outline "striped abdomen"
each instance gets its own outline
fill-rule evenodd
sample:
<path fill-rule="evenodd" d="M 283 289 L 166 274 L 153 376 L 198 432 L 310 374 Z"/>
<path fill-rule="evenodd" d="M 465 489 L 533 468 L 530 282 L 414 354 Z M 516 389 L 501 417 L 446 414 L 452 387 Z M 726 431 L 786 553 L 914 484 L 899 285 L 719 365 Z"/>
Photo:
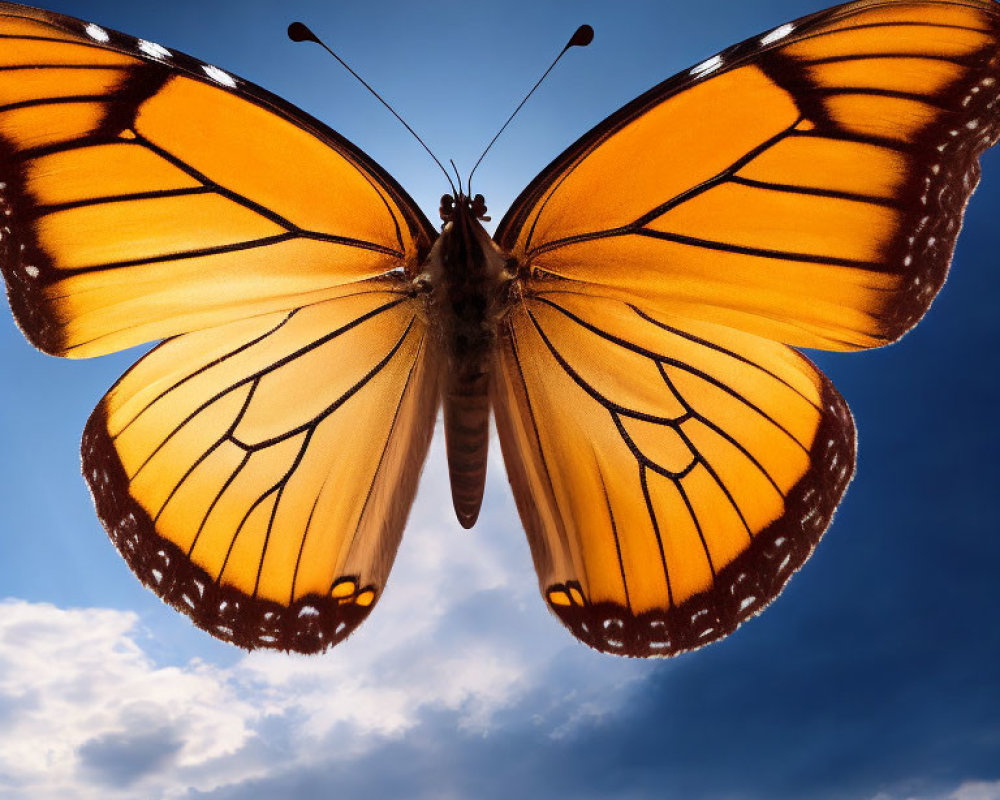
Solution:
<path fill-rule="evenodd" d="M 466 528 L 471 528 L 477 520 L 484 491 L 488 450 L 490 405 L 489 400 L 489 373 L 482 373 L 472 378 L 446 377 L 443 395 L 443 409 L 448 462 L 454 508 L 461 524 Z"/>

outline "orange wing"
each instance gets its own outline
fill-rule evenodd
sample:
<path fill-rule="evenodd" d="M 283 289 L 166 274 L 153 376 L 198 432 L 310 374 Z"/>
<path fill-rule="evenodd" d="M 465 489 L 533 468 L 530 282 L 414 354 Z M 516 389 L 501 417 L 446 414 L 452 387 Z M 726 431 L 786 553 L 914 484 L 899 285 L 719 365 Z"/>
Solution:
<path fill-rule="evenodd" d="M 773 599 L 819 541 L 854 470 L 854 431 L 848 408 L 827 379 L 787 344 L 848 351 L 893 342 L 921 318 L 944 281 L 967 200 L 979 177 L 978 156 L 1000 136 L 1000 6 L 988 0 L 862 0 L 800 19 L 733 47 L 656 87 L 597 126 L 549 166 L 526 190 L 500 224 L 495 239 L 518 260 L 521 302 L 502 324 L 494 397 L 503 455 L 549 606 L 579 638 L 598 649 L 625 655 L 670 655 L 720 638 Z"/>
<path fill-rule="evenodd" d="M 410 198 L 370 159 L 332 131 L 272 95 L 221 70 L 166 48 L 67 17 L 4 3 L 0 5 L 0 176 L 3 194 L 0 262 L 16 318 L 30 340 L 48 353 L 76 357 L 100 354 L 153 339 L 172 337 L 136 364 L 107 395 L 88 421 L 83 443 L 84 470 L 102 521 L 123 556 L 144 583 L 215 636 L 246 646 L 316 651 L 342 640 L 367 616 L 387 580 L 431 436 L 438 399 L 436 358 L 411 280 L 436 234 Z"/>
<path fill-rule="evenodd" d="M 721 638 L 772 600 L 817 544 L 853 472 L 855 441 L 851 413 L 830 382 L 806 359 L 786 346 L 711 323 L 666 315 L 641 305 L 550 287 L 525 300 L 503 323 L 493 396 L 502 449 L 543 592 L 554 613 L 584 642 L 606 652 L 633 656 L 672 655 Z"/>
<path fill-rule="evenodd" d="M 408 281 L 390 278 L 355 284 L 339 296 L 287 312 L 277 312 L 170 339 L 139 361 L 113 388 L 90 417 L 83 440 L 83 467 L 101 519 L 119 550 L 142 581 L 207 632 L 242 646 L 318 651 L 342 640 L 367 616 L 384 587 L 403 530 L 432 433 L 438 398 L 434 350 L 417 301 L 404 292 Z"/>
<path fill-rule="evenodd" d="M 368 157 L 330 129 L 267 92 L 221 70 L 160 46 L 60 15 L 4 3 L 0 5 L 0 166 L 5 220 L 0 260 L 15 317 L 30 340 L 48 353 L 77 357 L 94 355 L 256 314 L 291 309 L 338 294 L 340 286 L 402 268 L 412 273 L 436 234 L 411 199 Z"/>
<path fill-rule="evenodd" d="M 717 322 L 794 345 L 841 350 L 875 346 L 894 341 L 919 320 L 944 281 L 966 202 L 979 177 L 978 157 L 1000 134 L 996 105 L 1000 87 L 1000 6 L 990 0 L 864 0 L 812 15 L 735 46 L 651 90 L 588 133 L 541 174 L 519 198 L 498 228 L 496 240 L 518 258 L 525 276 L 557 275 L 604 296 L 639 297 L 665 311 Z"/>

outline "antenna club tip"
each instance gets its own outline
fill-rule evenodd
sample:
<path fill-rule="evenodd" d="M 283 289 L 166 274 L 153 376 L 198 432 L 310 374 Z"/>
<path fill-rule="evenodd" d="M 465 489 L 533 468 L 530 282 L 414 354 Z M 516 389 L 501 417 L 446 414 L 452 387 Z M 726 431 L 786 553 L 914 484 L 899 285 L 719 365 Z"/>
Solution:
<path fill-rule="evenodd" d="M 568 43 L 567 48 L 575 46 L 586 47 L 594 40 L 594 30 L 591 25 L 583 24 L 575 32 Z"/>
<path fill-rule="evenodd" d="M 296 42 L 307 41 L 311 41 L 319 43 L 319 40 L 313 32 L 303 23 L 295 21 L 288 26 L 287 32 L 289 39 Z"/>

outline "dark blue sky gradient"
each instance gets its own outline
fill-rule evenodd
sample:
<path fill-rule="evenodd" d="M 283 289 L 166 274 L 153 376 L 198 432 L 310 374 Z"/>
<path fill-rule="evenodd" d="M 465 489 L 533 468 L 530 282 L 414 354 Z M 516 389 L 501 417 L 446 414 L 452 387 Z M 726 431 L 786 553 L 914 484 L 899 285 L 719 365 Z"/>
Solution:
<path fill-rule="evenodd" d="M 784 800 L 928 796 L 968 780 L 1000 780 L 1000 521 L 1000 375 L 1000 152 L 985 157 L 983 182 L 970 204 L 951 276 L 924 322 L 897 346 L 849 355 L 811 354 L 833 379 L 855 414 L 859 435 L 858 472 L 832 527 L 811 559 L 772 607 L 725 642 L 661 665 L 606 717 L 559 739 L 532 727 L 534 695 L 522 699 L 487 738 L 461 732 L 448 712 L 428 714 L 420 737 L 405 737 L 356 759 L 304 774 L 279 774 L 207 796 L 243 798 L 290 796 L 442 797 L 545 797 L 698 798 Z M 597 29 L 593 47 L 569 55 L 479 170 L 477 182 L 496 220 L 536 173 L 588 128 L 655 83 L 733 43 L 823 6 L 806 0 L 663 2 L 365 2 L 177 2 L 166 4 L 54 0 L 50 7 L 183 50 L 265 86 L 330 124 L 384 165 L 433 218 L 445 182 L 429 159 L 384 110 L 317 48 L 287 43 L 283 29 L 293 17 L 305 20 L 391 101 L 443 160 L 454 158 L 464 172 L 577 24 L 588 21 Z M 155 635 L 149 651 L 166 663 L 197 656 L 225 665 L 240 654 L 206 639 L 133 580 L 97 524 L 79 468 L 78 440 L 93 405 L 138 352 L 80 364 L 44 357 L 25 344 L 6 311 L 0 318 L 0 595 L 70 605 L 135 609 Z M 556 670 L 547 679 L 554 686 L 571 681 Z M 551 636 L 567 636 L 553 621 Z"/>

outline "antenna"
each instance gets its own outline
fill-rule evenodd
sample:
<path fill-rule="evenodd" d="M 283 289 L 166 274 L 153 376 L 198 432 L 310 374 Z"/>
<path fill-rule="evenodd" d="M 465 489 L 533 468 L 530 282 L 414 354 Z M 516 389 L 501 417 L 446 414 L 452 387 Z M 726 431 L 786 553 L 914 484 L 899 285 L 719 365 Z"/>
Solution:
<path fill-rule="evenodd" d="M 471 182 L 474 173 L 485 156 L 512 120 L 568 50 L 575 46 L 584 47 L 590 44 L 595 36 L 592 26 L 584 24 L 578 28 L 556 58 L 518 105 L 510 116 L 490 142 L 477 161 L 470 172 L 467 181 L 467 187 L 471 195 Z"/>
<path fill-rule="evenodd" d="M 445 168 L 421 138 L 405 120 L 393 109 L 389 103 L 313 32 L 303 23 L 297 21 L 290 24 L 287 29 L 288 37 L 294 42 L 310 41 L 319 45 L 332 56 L 394 115 L 397 119 L 421 145 L 439 167 L 446 178 L 454 195 L 456 191 L 455 186 Z"/>
<path fill-rule="evenodd" d="M 449 159 L 450 163 L 455 174 L 456 179 L 458 183 L 458 188 L 460 195 L 462 192 L 462 181 L 456 165 L 453 159 Z"/>

